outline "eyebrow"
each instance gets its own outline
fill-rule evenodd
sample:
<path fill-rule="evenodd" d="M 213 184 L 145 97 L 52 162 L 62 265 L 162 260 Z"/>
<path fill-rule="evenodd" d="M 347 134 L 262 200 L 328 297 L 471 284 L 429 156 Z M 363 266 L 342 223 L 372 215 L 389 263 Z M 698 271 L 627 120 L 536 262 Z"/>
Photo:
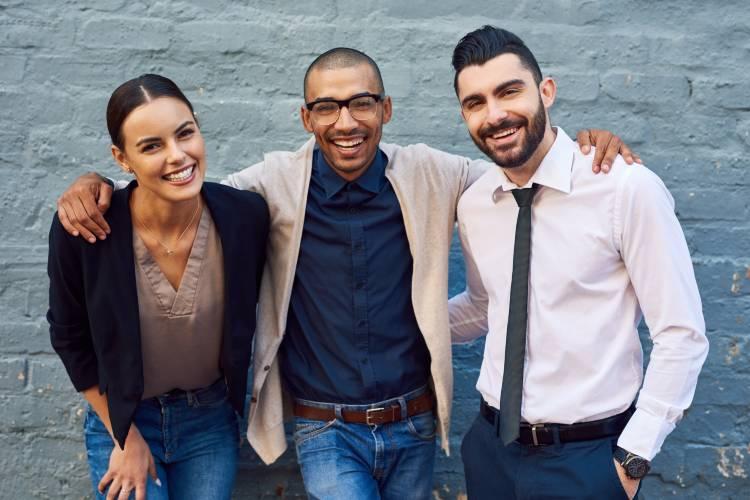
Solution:
<path fill-rule="evenodd" d="M 332 97 L 320 97 L 306 104 L 312 105 L 321 102 L 337 102 L 337 103 L 349 101 L 355 99 L 359 97 L 374 95 L 380 95 L 380 94 L 367 91 L 365 92 L 361 92 L 353 95 L 346 99 L 336 99 Z"/>
<path fill-rule="evenodd" d="M 159 140 L 159 137 L 146 137 L 140 139 L 135 145 L 135 148 L 145 143 L 155 142 Z M 191 120 L 187 120 L 177 127 L 174 132 L 178 133 L 187 126 L 195 123 Z"/>
<path fill-rule="evenodd" d="M 521 79 L 514 79 L 498 84 L 493 90 L 493 94 L 497 94 L 514 85 L 525 85 L 525 81 Z M 482 98 L 480 94 L 472 94 L 468 96 L 461 100 L 461 106 L 465 105 L 469 100 Z"/>

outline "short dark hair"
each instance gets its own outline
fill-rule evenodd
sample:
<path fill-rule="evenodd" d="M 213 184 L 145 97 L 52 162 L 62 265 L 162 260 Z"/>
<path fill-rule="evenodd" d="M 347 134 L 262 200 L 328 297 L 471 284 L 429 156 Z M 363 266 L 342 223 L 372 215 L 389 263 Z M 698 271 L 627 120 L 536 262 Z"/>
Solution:
<path fill-rule="evenodd" d="M 177 85 L 171 79 L 155 74 L 144 74 L 120 85 L 112 94 L 107 105 L 106 116 L 107 125 L 112 144 L 122 150 L 124 146 L 122 134 L 122 125 L 126 118 L 134 109 L 159 97 L 173 97 L 185 103 L 193 114 L 193 106 Z"/>
<path fill-rule="evenodd" d="M 506 53 L 511 53 L 518 56 L 522 65 L 531 72 L 537 85 L 542 82 L 542 74 L 536 58 L 521 39 L 516 35 L 506 30 L 489 25 L 485 25 L 481 28 L 466 34 L 455 47 L 452 58 L 452 64 L 455 71 L 454 80 L 454 90 L 458 96 L 458 77 L 460 72 L 468 66 L 477 65 L 482 65 L 491 59 Z"/>
<path fill-rule="evenodd" d="M 378 66 L 373 59 L 366 54 L 358 50 L 344 47 L 338 47 L 329 50 L 318 56 L 308 67 L 304 77 L 303 88 L 303 95 L 307 101 L 307 87 L 309 76 L 314 69 L 336 69 L 352 67 L 362 64 L 368 65 L 373 71 L 376 77 L 378 88 L 378 93 L 383 94 L 385 93 L 382 77 Z"/>

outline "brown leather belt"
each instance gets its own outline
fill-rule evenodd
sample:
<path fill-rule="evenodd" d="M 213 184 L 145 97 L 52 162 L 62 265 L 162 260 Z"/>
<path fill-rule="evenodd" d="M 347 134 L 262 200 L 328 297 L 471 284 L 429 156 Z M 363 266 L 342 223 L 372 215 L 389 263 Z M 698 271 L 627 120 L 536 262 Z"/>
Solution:
<path fill-rule="evenodd" d="M 429 391 L 406 402 L 407 414 L 401 415 L 401 406 L 396 403 L 391 403 L 386 407 L 376 407 L 365 410 L 355 411 L 343 409 L 341 413 L 344 422 L 372 425 L 377 425 L 396 422 L 406 418 L 433 410 L 435 404 L 433 394 Z M 335 408 L 322 408 L 310 406 L 294 402 L 294 415 L 301 418 L 324 421 L 330 421 L 336 418 Z"/>

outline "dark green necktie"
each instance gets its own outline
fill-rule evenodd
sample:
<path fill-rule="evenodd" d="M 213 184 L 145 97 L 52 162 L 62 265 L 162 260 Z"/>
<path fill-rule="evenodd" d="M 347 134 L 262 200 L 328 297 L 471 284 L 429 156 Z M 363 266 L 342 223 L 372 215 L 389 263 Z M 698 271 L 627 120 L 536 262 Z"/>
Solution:
<path fill-rule="evenodd" d="M 520 426 L 527 324 L 528 289 L 531 235 L 531 205 L 538 187 L 535 183 L 531 188 L 511 190 L 519 207 L 515 235 L 511 289 L 506 341 L 504 369 L 500 400 L 500 416 L 501 420 L 500 433 L 503 442 L 506 446 L 518 438 Z"/>

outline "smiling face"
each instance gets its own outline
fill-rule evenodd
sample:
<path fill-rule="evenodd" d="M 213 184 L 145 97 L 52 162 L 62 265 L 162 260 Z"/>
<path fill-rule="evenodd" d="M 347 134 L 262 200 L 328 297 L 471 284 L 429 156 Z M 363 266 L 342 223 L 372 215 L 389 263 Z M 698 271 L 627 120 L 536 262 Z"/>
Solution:
<path fill-rule="evenodd" d="M 306 130 L 314 134 L 319 147 L 329 165 L 344 179 L 351 181 L 362 175 L 373 161 L 378 150 L 383 125 L 390 120 L 392 111 L 390 97 L 385 97 L 377 106 L 377 111 L 372 118 L 365 120 L 354 120 L 347 107 L 341 108 L 338 120 L 329 126 L 316 123 L 314 115 L 304 105 L 301 109 L 301 119 Z M 326 98 L 340 100 L 345 100 L 362 93 L 380 94 L 377 78 L 372 68 L 365 64 L 359 64 L 354 66 L 334 69 L 314 69 L 308 76 L 306 92 L 306 101 L 311 102 Z"/>
<path fill-rule="evenodd" d="M 157 197 L 169 202 L 179 202 L 193 198 L 199 194 L 205 175 L 205 150 L 204 141 L 193 115 L 185 103 L 173 97 L 159 97 L 135 108 L 122 123 L 121 132 L 124 148 L 112 147 L 112 154 L 123 169 L 134 174 L 139 186 Z"/>
<path fill-rule="evenodd" d="M 485 64 L 467 66 L 458 75 L 458 96 L 461 106 L 461 112 L 473 141 L 490 158 L 501 167 L 511 169 L 522 167 L 537 166 L 554 140 L 554 135 L 548 123 L 547 111 L 554 101 L 556 89 L 554 82 L 547 77 L 537 86 L 531 71 L 524 67 L 516 54 L 506 53 L 489 60 Z"/>

